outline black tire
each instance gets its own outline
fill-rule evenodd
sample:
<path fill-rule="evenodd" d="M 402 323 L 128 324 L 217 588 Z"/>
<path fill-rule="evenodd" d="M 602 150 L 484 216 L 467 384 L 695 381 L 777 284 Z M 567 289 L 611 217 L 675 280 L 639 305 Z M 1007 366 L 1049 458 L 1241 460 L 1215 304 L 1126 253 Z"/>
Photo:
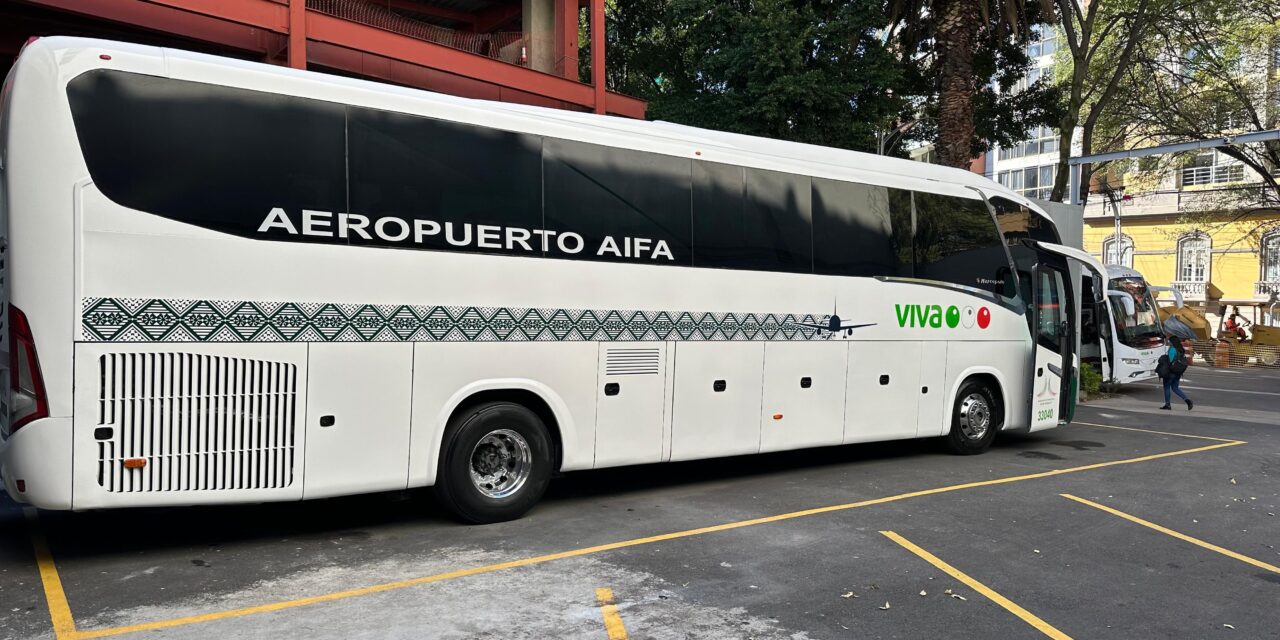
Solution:
<path fill-rule="evenodd" d="M 552 473 L 552 447 L 546 427 L 536 413 L 521 405 L 510 402 L 489 402 L 475 407 L 455 417 L 449 424 L 443 444 L 435 491 L 440 503 L 461 521 L 473 524 L 495 523 L 519 518 L 532 508 L 545 492 Z M 472 470 L 478 474 L 473 481 Z"/>
<path fill-rule="evenodd" d="M 997 402 L 995 393 L 985 383 L 978 381 L 967 381 L 960 389 L 953 404 L 952 422 L 949 434 L 944 438 L 948 451 L 960 455 L 973 455 L 982 453 L 989 449 L 1002 425 L 1002 410 Z M 979 419 L 982 424 L 975 424 Z"/>

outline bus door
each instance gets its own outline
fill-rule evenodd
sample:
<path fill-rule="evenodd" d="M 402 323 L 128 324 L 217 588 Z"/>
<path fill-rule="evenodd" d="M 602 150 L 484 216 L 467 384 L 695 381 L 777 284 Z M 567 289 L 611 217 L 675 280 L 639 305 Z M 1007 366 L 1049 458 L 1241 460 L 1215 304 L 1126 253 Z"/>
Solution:
<path fill-rule="evenodd" d="M 1061 266 L 1043 261 L 1034 268 L 1032 286 L 1032 321 L 1034 345 L 1034 366 L 1032 370 L 1031 405 L 1032 429 L 1055 426 L 1062 420 L 1069 420 L 1074 401 L 1075 361 L 1074 312 L 1068 285 L 1072 279 L 1064 261 L 1059 260 Z"/>
<path fill-rule="evenodd" d="M 1053 243 L 1034 242 L 1038 255 L 1038 263 L 1033 272 L 1032 297 L 1032 325 L 1033 354 L 1031 406 L 1031 429 L 1050 427 L 1072 419 L 1076 402 L 1078 365 L 1075 354 L 1077 339 L 1076 285 L 1067 267 L 1070 260 L 1084 267 L 1084 276 L 1093 275 L 1096 284 L 1108 282 L 1105 268 L 1098 260 L 1082 250 Z M 1094 286 L 1092 303 L 1104 302 L 1097 299 L 1098 285 Z"/>
<path fill-rule="evenodd" d="M 1110 306 L 1105 299 L 1098 303 L 1095 279 L 1086 272 L 1081 279 L 1081 290 L 1080 349 L 1079 353 L 1081 366 L 1096 366 L 1101 374 L 1103 380 L 1109 381 L 1113 378 L 1111 365 L 1113 356 L 1112 331 L 1113 323 Z"/>

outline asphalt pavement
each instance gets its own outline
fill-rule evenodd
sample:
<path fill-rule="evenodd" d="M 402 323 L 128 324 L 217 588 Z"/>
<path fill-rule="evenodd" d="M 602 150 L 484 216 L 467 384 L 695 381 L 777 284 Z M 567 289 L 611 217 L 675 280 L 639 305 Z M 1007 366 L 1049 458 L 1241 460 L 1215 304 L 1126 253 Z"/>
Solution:
<path fill-rule="evenodd" d="M 931 441 L 906 441 L 568 474 L 554 481 L 544 502 L 521 521 L 480 527 L 456 525 L 423 493 L 395 493 L 286 504 L 39 514 L 0 501 L 0 638 L 788 638 L 1280 638 L 1280 372 L 1255 369 L 1211 370 L 1196 365 L 1183 381 L 1197 408 L 1160 411 L 1160 386 L 1143 382 L 1080 408 L 1075 424 L 1035 435 L 1007 435 L 982 457 L 951 457 Z"/>

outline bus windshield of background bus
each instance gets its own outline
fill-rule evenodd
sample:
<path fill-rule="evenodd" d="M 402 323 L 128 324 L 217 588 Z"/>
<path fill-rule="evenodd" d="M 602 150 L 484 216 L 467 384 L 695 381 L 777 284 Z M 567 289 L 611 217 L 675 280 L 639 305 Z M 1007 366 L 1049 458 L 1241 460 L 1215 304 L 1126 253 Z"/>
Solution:
<path fill-rule="evenodd" d="M 1156 304 L 1144 280 L 1137 278 L 1115 278 L 1110 281 L 1109 290 L 1123 292 L 1132 296 L 1134 314 L 1127 314 L 1123 304 L 1117 296 L 1111 295 L 1109 299 L 1116 322 L 1116 334 L 1119 341 L 1124 345 L 1135 348 L 1148 348 L 1160 344 L 1163 338 L 1159 324 Z"/>

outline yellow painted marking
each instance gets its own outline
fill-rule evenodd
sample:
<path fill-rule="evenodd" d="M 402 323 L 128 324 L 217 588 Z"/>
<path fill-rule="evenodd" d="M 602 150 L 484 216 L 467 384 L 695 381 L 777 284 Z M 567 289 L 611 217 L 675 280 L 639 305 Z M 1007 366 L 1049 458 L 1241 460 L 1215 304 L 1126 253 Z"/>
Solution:
<path fill-rule="evenodd" d="M 41 580 L 55 636 L 59 640 L 72 640 L 78 637 L 73 617 L 55 564 L 39 522 L 36 510 L 28 507 L 23 510 L 26 518 Z"/>
<path fill-rule="evenodd" d="M 1110 507 L 1068 494 L 1059 494 L 1063 497 L 1106 512 L 1165 534 L 1265 570 L 1280 574 L 1280 567 L 1243 555 L 1213 544 L 1167 528 L 1143 519 L 1122 512 Z"/>
<path fill-rule="evenodd" d="M 601 610 L 607 634 L 608 640 L 627 640 L 628 636 L 615 604 L 612 589 L 608 588 L 597 588 L 596 593 L 597 600 Z"/>
<path fill-rule="evenodd" d="M 1241 441 L 1232 441 L 1200 447 L 1030 474 L 981 481 L 923 490 L 849 503 L 822 507 L 610 543 L 427 576 L 369 586 L 310 597 L 119 627 L 80 631 L 76 637 L 86 639 L 112 636 L 140 631 L 148 631 L 284 610 L 476 575 L 484 574 L 631 547 L 840 511 L 967 489 L 1011 483 L 1127 464 L 1137 463 L 1245 444 Z"/>
<path fill-rule="evenodd" d="M 980 582 L 892 531 L 881 531 L 882 534 L 949 575 L 965 584 L 1010 612 L 1047 636 L 1056 640 L 1072 640 L 1069 636 Z"/>
<path fill-rule="evenodd" d="M 1196 439 L 1215 441 L 1222 442 L 1245 443 L 1247 442 L 1234 439 L 1213 437 L 1161 431 L 1146 429 L 1089 423 L 1085 422 L 1073 422 L 1070 424 L 1110 429 L 1131 431 Z"/>

